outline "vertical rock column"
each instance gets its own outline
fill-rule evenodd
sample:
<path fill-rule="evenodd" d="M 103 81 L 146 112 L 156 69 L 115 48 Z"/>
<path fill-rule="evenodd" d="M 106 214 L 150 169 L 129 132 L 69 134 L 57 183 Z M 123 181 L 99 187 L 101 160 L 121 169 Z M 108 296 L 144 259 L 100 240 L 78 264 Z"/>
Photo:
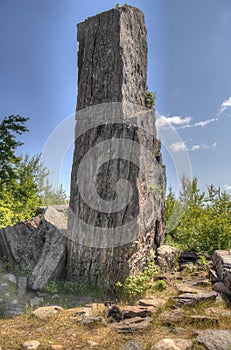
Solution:
<path fill-rule="evenodd" d="M 142 12 L 130 6 L 124 6 L 91 17 L 78 25 L 78 93 L 76 119 L 76 136 L 71 181 L 68 257 L 67 262 L 67 278 L 74 280 L 111 285 L 118 281 L 123 281 L 129 274 L 141 271 L 146 261 L 150 250 L 161 245 L 163 240 L 164 196 L 165 198 L 165 169 L 161 161 L 160 142 L 156 137 L 154 110 L 146 110 L 145 100 L 147 65 L 147 50 L 146 29 Z"/>

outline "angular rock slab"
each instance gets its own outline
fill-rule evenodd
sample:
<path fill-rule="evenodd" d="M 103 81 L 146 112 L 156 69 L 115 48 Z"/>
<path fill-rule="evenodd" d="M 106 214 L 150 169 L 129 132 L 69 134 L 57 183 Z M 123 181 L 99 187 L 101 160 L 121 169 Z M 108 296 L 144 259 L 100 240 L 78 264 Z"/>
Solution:
<path fill-rule="evenodd" d="M 212 292 L 208 293 L 200 293 L 196 294 L 190 293 L 186 293 L 170 298 L 179 306 L 192 306 L 208 301 L 215 301 L 218 294 L 215 292 Z"/>
<path fill-rule="evenodd" d="M 207 350 L 230 350 L 231 348 L 231 331 L 227 330 L 221 330 L 207 329 L 205 330 L 197 331 L 197 335 L 196 339 L 198 343 L 203 345 Z"/>
<path fill-rule="evenodd" d="M 223 281 L 227 288 L 231 291 L 231 251 L 218 250 L 213 253 L 212 258 L 213 264 L 215 268 L 218 273 L 221 280 Z"/>
<path fill-rule="evenodd" d="M 146 306 L 148 307 L 140 306 L 129 306 L 127 310 L 124 311 L 124 319 L 127 319 L 136 317 L 140 317 L 142 318 L 150 316 L 155 312 L 155 308 L 152 306 Z"/>
<path fill-rule="evenodd" d="M 67 218 L 63 214 L 59 212 L 53 207 L 48 207 L 45 212 L 43 219 L 41 221 L 40 231 L 45 233 L 45 242 L 42 248 L 41 254 L 29 280 L 29 286 L 34 290 L 42 290 L 51 280 L 56 278 L 61 275 L 64 269 L 66 260 L 66 245 L 67 240 L 65 236 L 65 231 L 67 228 Z"/>
<path fill-rule="evenodd" d="M 164 325 L 171 325 L 176 323 L 180 323 L 183 319 L 184 315 L 181 309 L 174 309 L 176 310 L 168 311 L 167 311 L 161 314 L 158 318 Z"/>
<path fill-rule="evenodd" d="M 17 268 L 25 272 L 29 267 L 34 267 L 40 256 L 42 250 L 43 244 L 43 234 L 42 232 L 29 227 L 24 223 L 20 223 L 13 226 L 9 226 L 5 228 L 0 229 L 0 256 L 6 256 L 7 260 L 12 266 Z"/>
<path fill-rule="evenodd" d="M 139 317 L 136 317 L 122 321 L 118 323 L 113 323 L 108 325 L 109 328 L 114 330 L 118 332 L 119 333 L 130 333 L 140 331 L 147 328 L 151 325 L 153 320 L 152 319 L 151 317 L 147 317 L 143 318 Z"/>
<path fill-rule="evenodd" d="M 159 309 L 157 308 L 161 308 L 164 307 L 167 303 L 167 301 L 163 299 L 154 298 L 150 299 L 151 298 L 147 298 L 145 299 L 140 299 L 139 301 L 139 305 L 141 306 L 150 307 L 150 306 Z"/>

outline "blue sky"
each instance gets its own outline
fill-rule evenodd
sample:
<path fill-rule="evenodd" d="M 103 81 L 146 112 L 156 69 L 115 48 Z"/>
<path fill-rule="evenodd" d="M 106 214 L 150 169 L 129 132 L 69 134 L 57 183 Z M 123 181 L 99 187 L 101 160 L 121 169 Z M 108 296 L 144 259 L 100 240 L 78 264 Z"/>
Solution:
<path fill-rule="evenodd" d="M 178 157 L 185 152 L 189 155 L 193 175 L 198 176 L 202 187 L 206 184 L 213 183 L 231 191 L 231 166 L 228 155 L 231 149 L 230 125 L 231 127 L 231 47 L 230 43 L 231 33 L 231 0 L 130 0 L 128 4 L 139 8 L 144 12 L 148 33 L 149 56 L 148 83 L 149 89 L 157 92 L 156 108 L 158 119 L 157 123 L 161 136 L 171 125 L 181 138 L 170 144 L 171 155 Z M 75 109 L 77 88 L 77 74 L 76 63 L 77 57 L 76 24 L 90 16 L 114 7 L 117 1 L 105 0 L 1 0 L 0 5 L 0 118 L 14 113 L 30 117 L 28 125 L 30 132 L 23 138 L 25 145 L 20 149 L 33 155 L 41 152 L 48 139 L 59 123 L 74 113 Z M 174 168 L 174 160 L 163 146 L 164 162 L 167 167 L 168 183 L 176 187 L 176 172 Z M 66 189 L 69 187 L 71 152 L 69 152 L 63 164 L 61 179 Z"/>

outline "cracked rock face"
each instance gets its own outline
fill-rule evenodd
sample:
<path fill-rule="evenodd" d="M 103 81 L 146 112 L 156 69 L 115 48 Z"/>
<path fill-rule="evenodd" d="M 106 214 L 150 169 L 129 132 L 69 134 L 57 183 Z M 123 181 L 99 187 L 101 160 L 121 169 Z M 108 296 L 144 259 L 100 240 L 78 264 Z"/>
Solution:
<path fill-rule="evenodd" d="M 142 12 L 130 6 L 125 6 L 96 15 L 78 25 L 78 92 L 76 122 L 76 135 L 71 182 L 69 229 L 69 238 L 67 266 L 67 275 L 69 279 L 110 285 L 123 280 L 132 272 L 141 271 L 150 250 L 160 246 L 163 242 L 164 203 L 166 179 L 160 151 L 160 142 L 156 136 L 154 110 L 145 109 L 145 100 L 147 65 L 147 50 L 146 29 Z"/>

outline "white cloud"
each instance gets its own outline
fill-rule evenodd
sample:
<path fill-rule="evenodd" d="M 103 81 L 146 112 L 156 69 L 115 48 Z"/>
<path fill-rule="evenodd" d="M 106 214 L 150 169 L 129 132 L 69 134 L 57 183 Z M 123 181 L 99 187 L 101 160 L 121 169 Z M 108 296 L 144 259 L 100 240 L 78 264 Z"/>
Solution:
<path fill-rule="evenodd" d="M 188 149 L 185 143 L 183 141 L 181 142 L 177 142 L 170 145 L 171 150 L 174 152 L 176 152 L 187 151 Z"/>
<path fill-rule="evenodd" d="M 214 118 L 210 119 L 198 122 L 193 125 L 196 127 L 204 127 L 211 123 L 219 121 L 218 120 L 218 118 Z"/>
<path fill-rule="evenodd" d="M 176 126 L 189 124 L 190 123 L 192 119 L 191 117 L 187 117 L 177 116 L 167 117 L 163 115 L 159 115 L 156 121 L 156 126 L 159 128 L 167 128 L 171 126 Z"/>
<path fill-rule="evenodd" d="M 213 144 L 209 146 L 209 145 L 204 144 L 200 145 L 193 145 L 190 149 L 190 151 L 204 150 L 211 149 L 215 149 L 217 145 L 217 142 L 214 142 Z"/>
<path fill-rule="evenodd" d="M 227 108 L 231 107 L 231 98 L 230 96 L 227 100 L 223 101 L 221 105 L 219 110 L 219 114 L 223 113 Z"/>
<path fill-rule="evenodd" d="M 195 151 L 200 149 L 201 147 L 198 145 L 193 145 L 191 149 L 191 151 Z"/>
<path fill-rule="evenodd" d="M 224 187 L 225 191 L 231 191 L 231 185 L 229 185 L 225 184 Z"/>

